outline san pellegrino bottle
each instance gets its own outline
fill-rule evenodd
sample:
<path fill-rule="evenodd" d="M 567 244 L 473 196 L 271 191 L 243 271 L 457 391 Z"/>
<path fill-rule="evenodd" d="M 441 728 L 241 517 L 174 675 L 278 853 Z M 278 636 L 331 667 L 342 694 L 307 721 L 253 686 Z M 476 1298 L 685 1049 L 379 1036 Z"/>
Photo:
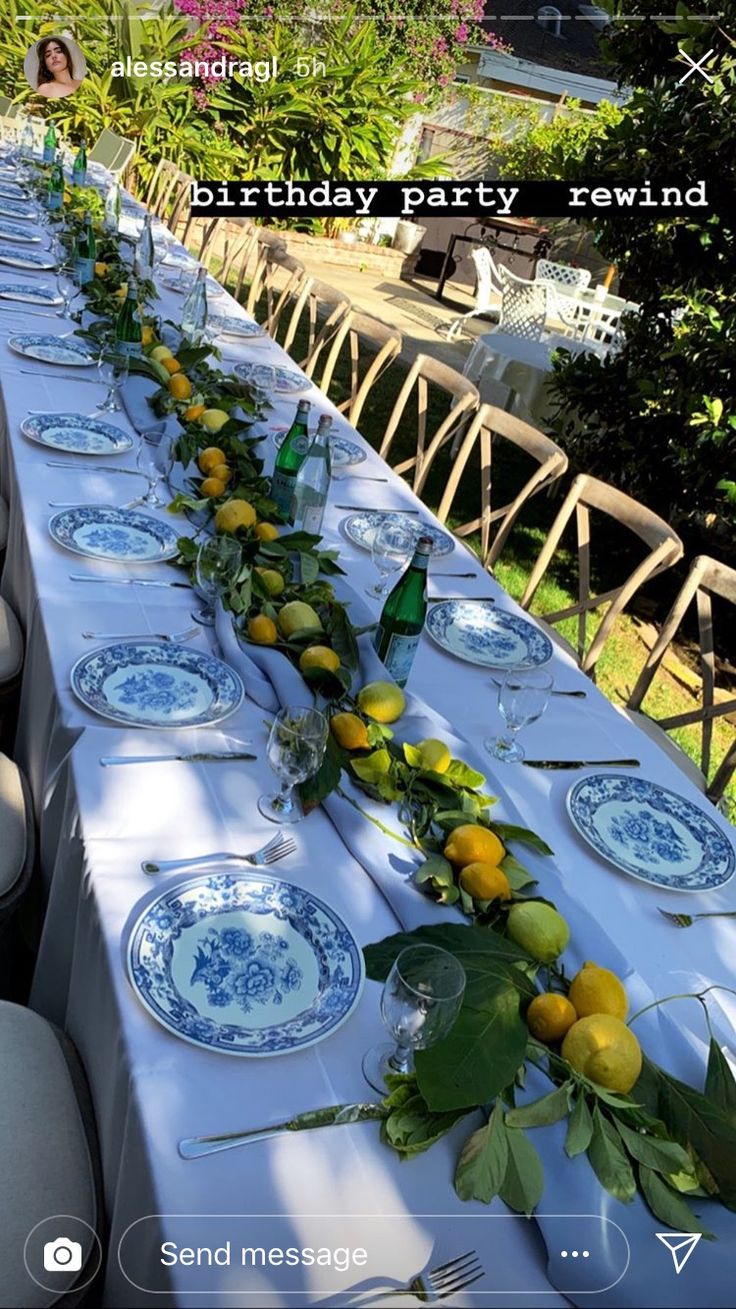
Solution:
<path fill-rule="evenodd" d="M 34 155 L 34 147 L 35 137 L 33 125 L 30 119 L 26 119 L 21 136 L 21 155 L 27 159 L 32 159 Z"/>
<path fill-rule="evenodd" d="M 331 474 L 330 430 L 333 422 L 329 415 L 322 415 L 319 420 L 317 431 L 296 475 L 291 502 L 290 518 L 294 528 L 312 534 L 319 535 L 321 528 L 328 496 Z"/>
<path fill-rule="evenodd" d="M 116 181 L 110 185 L 106 194 L 104 224 L 106 230 L 112 234 L 118 234 L 122 205 L 120 182 Z"/>
<path fill-rule="evenodd" d="M 96 242 L 90 214 L 88 210 L 84 216 L 84 222 L 77 238 L 74 255 L 75 279 L 80 287 L 93 280 L 96 258 Z"/>
<path fill-rule="evenodd" d="M 73 185 L 81 187 L 86 186 L 87 178 L 87 164 L 86 141 L 83 137 L 80 143 L 79 148 L 74 160 L 72 172 L 72 181 Z"/>
<path fill-rule="evenodd" d="M 385 603 L 374 639 L 374 647 L 392 679 L 402 688 L 407 682 L 419 643 L 425 620 L 427 604 L 426 597 L 426 582 L 428 562 L 432 549 L 431 538 L 419 537 L 411 563 L 390 593 Z"/>
<path fill-rule="evenodd" d="M 129 356 L 140 356 L 142 352 L 142 327 L 138 303 L 138 290 L 136 280 L 131 277 L 128 282 L 127 295 L 118 314 L 115 326 L 115 335 L 118 352 Z"/>
<path fill-rule="evenodd" d="M 181 328 L 183 334 L 191 344 L 198 344 L 205 330 L 207 319 L 206 272 L 205 267 L 200 267 L 193 286 L 186 298 L 182 309 Z"/>
<path fill-rule="evenodd" d="M 136 246 L 134 265 L 136 276 L 140 279 L 150 280 L 153 274 L 154 262 L 154 244 L 152 230 L 152 219 L 150 214 L 146 214 L 143 228 L 138 239 Z"/>
<path fill-rule="evenodd" d="M 52 167 L 48 183 L 46 202 L 46 206 L 49 211 L 57 211 L 62 209 L 64 200 L 64 179 L 62 167 L 59 163 L 55 163 Z"/>
<path fill-rule="evenodd" d="M 55 162 L 57 139 L 57 134 L 53 122 L 50 122 L 44 137 L 43 148 L 43 163 L 49 165 Z"/>
<path fill-rule="evenodd" d="M 311 406 L 308 400 L 299 400 L 295 418 L 277 454 L 271 485 L 271 497 L 286 517 L 290 514 L 295 479 L 309 448 L 308 417 Z"/>

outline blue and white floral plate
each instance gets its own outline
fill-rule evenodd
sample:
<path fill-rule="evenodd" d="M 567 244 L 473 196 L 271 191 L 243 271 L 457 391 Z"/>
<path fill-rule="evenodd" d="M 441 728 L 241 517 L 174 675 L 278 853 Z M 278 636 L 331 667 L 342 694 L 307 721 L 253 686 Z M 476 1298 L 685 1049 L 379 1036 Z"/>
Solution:
<path fill-rule="evenodd" d="M 702 892 L 722 886 L 733 877 L 736 866 L 736 848 L 720 827 L 702 808 L 670 790 L 643 778 L 602 773 L 589 776 L 575 783 L 567 794 L 567 809 L 573 823 L 579 833 L 597 853 L 621 870 L 642 881 L 661 888 L 686 892 Z"/>
<path fill-rule="evenodd" d="M 233 316 L 221 315 L 208 315 L 208 327 L 227 337 L 236 339 L 252 341 L 258 339 L 268 340 L 266 329 L 250 319 Z"/>
<path fill-rule="evenodd" d="M 162 285 L 179 294 L 188 294 L 194 284 L 194 277 L 188 280 L 183 281 L 178 277 L 172 274 L 171 276 L 162 275 L 160 279 Z M 207 276 L 206 281 L 206 292 L 208 299 L 221 297 L 224 293 L 224 288 L 211 276 Z"/>
<path fill-rule="evenodd" d="M 433 555 L 440 557 L 450 554 L 455 548 L 455 542 L 452 536 L 430 523 L 418 520 L 414 516 L 402 515 L 400 510 L 388 511 L 364 511 L 351 515 L 342 522 L 343 530 L 350 541 L 367 551 L 371 550 L 374 537 L 385 517 L 403 518 L 414 533 L 417 541 L 421 535 L 431 538 Z"/>
<path fill-rule="evenodd" d="M 37 211 L 30 205 L 18 199 L 11 199 L 4 196 L 0 192 L 0 216 L 8 217 L 17 221 L 20 220 L 33 219 L 37 217 Z"/>
<path fill-rule="evenodd" d="M 48 271 L 56 268 L 56 264 L 52 255 L 48 252 L 44 253 L 33 251 L 20 251 L 11 246 L 0 246 L 0 264 L 25 269 Z"/>
<path fill-rule="evenodd" d="M 15 182 L 0 180 L 0 196 L 14 200 L 23 201 L 29 199 L 28 192 Z"/>
<path fill-rule="evenodd" d="M 354 443 L 344 438 L 337 436 L 330 436 L 330 443 L 332 464 L 343 467 L 357 465 L 365 461 L 367 457 L 366 452 Z M 274 443 L 278 449 L 282 445 L 288 429 L 284 428 L 274 434 Z"/>
<path fill-rule="evenodd" d="M 137 995 L 149 1012 L 171 1033 L 204 1049 L 242 1056 L 269 1057 L 303 1049 L 329 1037 L 347 1020 L 360 999 L 364 978 L 363 953 L 336 912 L 304 888 L 257 872 L 219 872 L 167 887 L 144 910 L 131 931 L 127 946 L 128 974 Z"/>
<path fill-rule="evenodd" d="M 164 561 L 175 557 L 178 553 L 177 533 L 170 525 L 137 510 L 116 508 L 111 506 L 79 506 L 61 511 L 49 520 L 49 532 L 56 542 L 74 553 L 88 557 L 118 562 L 148 563 Z"/>
<path fill-rule="evenodd" d="M 481 601 L 448 600 L 432 605 L 427 615 L 426 630 L 435 642 L 444 650 L 460 659 L 473 664 L 511 671 L 521 671 L 536 668 L 547 663 L 552 656 L 553 647 L 548 635 L 519 615 L 499 611 L 494 604 Z"/>
<path fill-rule="evenodd" d="M 62 296 L 52 288 L 18 283 L 0 283 L 0 298 L 8 300 L 40 305 L 55 306 L 62 303 Z"/>
<path fill-rule="evenodd" d="M 84 367 L 96 364 L 97 359 L 81 341 L 76 341 L 72 338 L 53 335 L 19 334 L 8 338 L 7 344 L 11 350 L 20 355 L 43 362 L 67 366 Z"/>
<path fill-rule="evenodd" d="M 133 440 L 131 435 L 103 420 L 79 413 L 46 413 L 27 417 L 21 424 L 21 431 L 31 440 L 47 447 L 70 453 L 91 456 L 108 456 L 122 453 L 132 448 Z"/>
<path fill-rule="evenodd" d="M 185 646 L 138 641 L 112 644 L 83 656 L 74 666 L 71 673 L 72 690 L 87 708 L 113 722 L 149 728 L 176 728 L 204 726 L 219 722 L 238 708 L 245 694 L 240 677 L 221 660 Z"/>
<path fill-rule="evenodd" d="M 285 394 L 295 394 L 308 390 L 312 385 L 311 381 L 296 371 L 282 366 L 276 366 L 274 370 L 275 374 L 275 379 L 274 391 Z M 258 379 L 253 377 L 261 367 L 267 370 L 264 374 L 265 383 L 270 386 L 271 382 L 271 374 L 270 367 L 266 365 L 238 364 L 233 370 L 239 379 L 248 382 Z"/>
<path fill-rule="evenodd" d="M 6 240 L 13 243 L 30 244 L 41 242 L 41 234 L 5 221 L 0 220 L 0 240 Z"/>

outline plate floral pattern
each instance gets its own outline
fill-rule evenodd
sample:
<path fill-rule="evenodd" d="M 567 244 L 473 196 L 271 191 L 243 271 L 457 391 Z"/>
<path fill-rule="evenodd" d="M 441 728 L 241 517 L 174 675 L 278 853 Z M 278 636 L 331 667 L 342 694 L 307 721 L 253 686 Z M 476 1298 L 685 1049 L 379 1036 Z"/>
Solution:
<path fill-rule="evenodd" d="M 237 673 L 220 660 L 188 647 L 140 641 L 113 644 L 83 656 L 73 667 L 71 675 L 72 690 L 86 707 L 110 721 L 149 728 L 178 728 L 210 725 L 220 721 L 239 708 L 245 690 Z"/>
<path fill-rule="evenodd" d="M 438 603 L 430 607 L 426 623 L 428 633 L 440 647 L 463 661 L 488 667 L 519 671 L 538 667 L 548 662 L 553 652 L 551 640 L 544 632 L 522 617 L 498 610 L 493 604 L 473 601 L 451 600 Z"/>
<path fill-rule="evenodd" d="M 20 251 L 11 246 L 0 246 L 0 263 L 13 267 L 46 270 L 52 270 L 57 267 L 51 254 L 25 250 Z"/>
<path fill-rule="evenodd" d="M 78 454 L 107 456 L 124 452 L 133 447 L 133 437 L 109 423 L 86 415 L 74 413 L 31 415 L 21 423 L 21 431 L 30 439 L 50 448 Z"/>
<path fill-rule="evenodd" d="M 645 779 L 611 774 L 595 774 L 576 783 L 568 793 L 567 808 L 572 821 L 579 833 L 601 856 L 632 876 L 657 887 L 681 891 L 705 891 L 724 885 L 736 872 L 736 847 L 704 809 L 672 791 Z"/>
<path fill-rule="evenodd" d="M 279 366 L 275 366 L 276 383 L 274 388 L 276 392 L 286 394 L 295 394 L 308 390 L 312 384 L 310 380 L 294 370 Z M 243 365 L 237 364 L 234 369 L 235 374 L 242 380 L 248 380 L 252 378 L 251 370 L 252 366 L 247 364 Z"/>
<path fill-rule="evenodd" d="M 8 338 L 8 347 L 16 353 L 35 360 L 61 365 L 83 367 L 96 363 L 96 359 L 83 344 L 72 339 L 51 335 L 20 334 Z"/>
<path fill-rule="evenodd" d="M 0 240 L 7 240 L 11 242 L 24 244 L 29 243 L 36 243 L 41 241 L 41 236 L 37 233 L 32 233 L 26 228 L 20 227 L 6 221 L 0 220 Z"/>
<path fill-rule="evenodd" d="M 37 217 L 36 211 L 28 204 L 16 197 L 10 198 L 6 196 L 0 190 L 0 216 L 5 217 L 9 217 L 14 220 L 29 219 L 33 219 Z"/>
<path fill-rule="evenodd" d="M 104 506 L 80 506 L 54 514 L 49 523 L 49 532 L 56 542 L 76 554 L 119 562 L 156 562 L 174 558 L 178 552 L 176 531 L 169 525 L 147 514 L 141 512 Z"/>
<path fill-rule="evenodd" d="M 266 329 L 250 319 L 223 315 L 210 315 L 208 319 L 208 326 L 220 333 L 235 338 L 248 339 L 267 338 Z"/>
<path fill-rule="evenodd" d="M 386 516 L 401 517 L 401 510 L 388 511 L 366 511 L 351 515 L 344 521 L 343 529 L 348 539 L 361 548 L 370 552 L 374 536 Z M 449 555 L 455 548 L 455 540 L 448 533 L 428 522 L 418 521 L 413 517 L 405 516 L 407 522 L 415 534 L 416 540 L 421 536 L 427 536 L 432 540 L 433 548 L 432 553 L 439 557 Z"/>
<path fill-rule="evenodd" d="M 51 288 L 31 285 L 11 283 L 0 283 L 0 298 L 14 301 L 53 306 L 60 304 L 62 300 L 62 296 Z"/>
<path fill-rule="evenodd" d="M 335 911 L 304 888 L 255 872 L 229 873 L 220 872 L 170 886 L 145 907 L 130 933 L 127 950 L 129 976 L 136 993 L 149 1012 L 171 1033 L 207 1049 L 241 1056 L 272 1057 L 312 1045 L 331 1035 L 348 1018 L 360 998 L 364 977 L 363 956 L 348 928 Z"/>

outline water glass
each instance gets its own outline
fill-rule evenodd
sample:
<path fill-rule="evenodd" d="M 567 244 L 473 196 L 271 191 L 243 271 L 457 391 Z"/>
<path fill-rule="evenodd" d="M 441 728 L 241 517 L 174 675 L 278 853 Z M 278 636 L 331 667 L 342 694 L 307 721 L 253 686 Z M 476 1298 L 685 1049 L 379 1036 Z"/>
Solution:
<path fill-rule="evenodd" d="M 62 298 L 63 303 L 56 311 L 57 316 L 64 317 L 69 317 L 74 321 L 79 321 L 79 317 L 70 309 L 79 292 L 79 288 L 73 276 L 70 267 L 61 266 L 56 277 L 57 289 Z"/>
<path fill-rule="evenodd" d="M 396 1044 L 375 1047 L 365 1054 L 362 1065 L 364 1075 L 369 1084 L 382 1093 L 386 1092 L 386 1074 L 408 1074 L 412 1072 L 414 1051 L 428 1048 L 444 1039 L 453 1027 L 462 1005 L 466 982 L 465 971 L 457 959 L 447 951 L 435 946 L 420 944 L 404 948 L 396 958 L 384 985 L 381 1001 L 381 1017 Z"/>
<path fill-rule="evenodd" d="M 304 781 L 319 770 L 326 747 L 328 731 L 328 722 L 325 716 L 315 708 L 288 707 L 281 710 L 273 721 L 267 746 L 268 763 L 282 783 L 278 792 L 275 796 L 262 796 L 257 803 L 261 814 L 272 822 L 291 825 L 303 817 L 300 805 L 293 795 L 294 786 Z"/>
<path fill-rule="evenodd" d="M 258 422 L 263 421 L 266 407 L 270 404 L 272 396 L 276 389 L 277 379 L 276 369 L 273 365 L 261 364 L 245 364 L 238 367 L 236 371 L 240 379 L 245 381 L 250 390 L 255 407 L 255 417 Z"/>
<path fill-rule="evenodd" d="M 523 760 L 525 753 L 515 736 L 520 730 L 540 717 L 546 709 L 553 684 L 552 675 L 542 672 L 530 673 L 507 673 L 499 688 L 498 695 L 499 710 L 506 723 L 506 733 L 498 738 L 491 738 L 485 742 L 485 747 L 494 758 L 509 762 L 517 762 Z"/>
<path fill-rule="evenodd" d="M 416 541 L 416 529 L 406 518 L 399 515 L 387 515 L 379 525 L 374 534 L 371 544 L 371 553 L 372 561 L 379 573 L 381 579 L 374 586 L 366 589 L 368 595 L 375 598 L 383 598 L 388 592 L 390 583 L 395 574 L 406 567 L 412 556 Z"/>
<path fill-rule="evenodd" d="M 128 378 L 129 366 L 129 359 L 127 354 L 116 351 L 114 345 L 109 344 L 104 346 L 98 360 L 98 372 L 101 382 L 107 386 L 108 390 L 105 399 L 98 407 L 98 412 L 121 412 L 121 406 L 118 402 L 118 392 Z"/>
<path fill-rule="evenodd" d="M 242 563 L 242 547 L 234 538 L 226 536 L 214 536 L 203 541 L 198 550 L 195 566 L 195 592 L 203 602 L 202 608 L 192 614 L 196 621 L 205 626 L 214 626 L 215 617 L 214 608 L 217 600 L 235 580 Z"/>
<path fill-rule="evenodd" d="M 173 463 L 173 448 L 174 438 L 169 435 L 160 436 L 160 428 L 150 429 L 160 437 L 158 441 L 150 442 L 147 432 L 143 432 L 137 455 L 137 469 L 148 481 L 148 491 L 140 502 L 150 507 L 161 507 L 168 502 L 158 495 L 158 485 L 169 476 Z M 153 450 L 147 449 L 152 445 Z"/>

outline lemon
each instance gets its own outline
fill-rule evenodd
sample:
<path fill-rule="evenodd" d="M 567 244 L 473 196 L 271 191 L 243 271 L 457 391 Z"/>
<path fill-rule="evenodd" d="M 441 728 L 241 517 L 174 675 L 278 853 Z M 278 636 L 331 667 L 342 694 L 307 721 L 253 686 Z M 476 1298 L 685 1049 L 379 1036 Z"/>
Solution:
<path fill-rule="evenodd" d="M 388 724 L 397 720 L 404 711 L 406 704 L 404 693 L 395 683 L 379 680 L 366 684 L 359 692 L 357 698 L 358 705 L 362 712 L 375 721 L 384 724 Z"/>
<path fill-rule="evenodd" d="M 169 348 L 164 345 L 159 345 L 150 352 L 150 358 L 157 362 L 163 362 L 165 359 L 173 357 L 173 353 Z"/>
<path fill-rule="evenodd" d="M 226 456 L 223 451 L 216 447 L 206 447 L 200 454 L 197 461 L 200 469 L 204 474 L 209 473 L 216 467 L 222 464 L 226 463 Z"/>
<path fill-rule="evenodd" d="M 258 615 L 248 620 L 247 631 L 249 639 L 257 644 L 272 645 L 276 643 L 278 636 L 276 625 L 271 618 L 265 615 Z"/>
<path fill-rule="evenodd" d="M 188 407 L 182 415 L 183 421 L 188 422 L 195 421 L 204 411 L 204 405 L 200 404 L 193 404 Z M 208 471 L 208 469 L 202 469 L 202 471 Z"/>
<path fill-rule="evenodd" d="M 225 484 L 229 482 L 232 476 L 229 466 L 225 463 L 222 463 L 215 466 L 211 471 L 210 475 L 217 478 Z"/>
<path fill-rule="evenodd" d="M 277 596 L 284 590 L 285 584 L 285 580 L 281 572 L 275 569 L 268 569 L 258 566 L 255 570 L 259 575 L 271 596 Z"/>
<path fill-rule="evenodd" d="M 498 899 L 506 901 L 511 899 L 511 890 L 508 879 L 502 869 L 489 863 L 476 861 L 467 865 L 461 870 L 459 878 L 460 884 L 465 891 L 475 899 L 483 901 L 491 901 Z"/>
<path fill-rule="evenodd" d="M 311 606 L 304 602 L 295 600 L 288 603 L 281 609 L 277 619 L 279 631 L 287 639 L 312 631 L 318 632 L 323 630 L 319 616 Z"/>
<path fill-rule="evenodd" d="M 202 496 L 216 498 L 222 496 L 225 492 L 225 484 L 219 478 L 212 476 L 208 476 L 202 483 L 200 488 Z"/>
<path fill-rule="evenodd" d="M 95 277 L 104 278 L 108 271 L 108 264 L 103 261 L 95 262 L 94 269 Z M 143 343 L 146 344 L 145 340 Z"/>
<path fill-rule="evenodd" d="M 174 373 L 169 379 L 168 388 L 171 395 L 177 400 L 184 400 L 189 399 L 192 393 L 192 387 L 188 378 L 182 373 Z M 164 368 L 166 365 L 166 361 L 164 361 Z"/>
<path fill-rule="evenodd" d="M 229 414 L 220 409 L 214 408 L 204 410 L 200 418 L 200 421 L 209 433 L 217 433 L 229 419 Z"/>
<path fill-rule="evenodd" d="M 120 286 L 114 294 L 119 301 L 124 301 L 127 297 L 128 284 L 125 282 Z"/>
<path fill-rule="evenodd" d="M 181 364 L 174 356 L 170 356 L 164 358 L 160 361 L 168 372 L 172 375 L 181 372 Z"/>
<path fill-rule="evenodd" d="M 445 743 L 438 739 L 429 738 L 416 743 L 416 749 L 420 750 L 422 768 L 442 774 L 446 772 L 450 765 L 452 757 L 450 752 Z"/>
<path fill-rule="evenodd" d="M 302 672 L 314 668 L 335 672 L 340 665 L 340 657 L 328 646 L 316 645 L 307 648 L 301 655 L 299 661 L 299 667 Z"/>
<path fill-rule="evenodd" d="M 144 347 L 152 344 L 155 339 L 153 327 L 146 325 L 142 329 L 142 338 L 141 342 Z"/>
<path fill-rule="evenodd" d="M 635 1035 L 621 1020 L 613 1015 L 604 1013 L 585 1016 L 571 1026 L 564 1039 L 562 1047 L 562 1055 L 575 1069 L 589 1079 L 610 1090 L 625 1094 L 629 1092 L 639 1077 L 642 1063 L 641 1048 Z"/>
<path fill-rule="evenodd" d="M 628 1010 L 628 999 L 624 986 L 614 972 L 587 961 L 573 979 L 569 991 L 569 996 L 577 1011 L 579 1018 L 594 1014 L 610 1014 L 622 1020 L 626 1017 Z"/>
<path fill-rule="evenodd" d="M 529 901 L 513 905 L 509 912 L 507 930 L 510 938 L 537 961 L 550 964 L 567 946 L 570 936 L 570 929 L 564 918 L 551 906 L 539 901 Z"/>
<path fill-rule="evenodd" d="M 370 744 L 365 723 L 358 715 L 350 712 L 340 712 L 332 717 L 330 723 L 331 731 L 337 742 L 342 748 L 349 750 L 366 749 Z"/>
<path fill-rule="evenodd" d="M 443 852 L 446 858 L 456 865 L 462 867 L 478 862 L 497 866 L 505 856 L 505 849 L 499 838 L 487 828 L 479 824 L 469 824 L 458 825 L 450 834 Z"/>
<path fill-rule="evenodd" d="M 578 1014 L 569 999 L 559 993 L 545 993 L 536 996 L 527 1009 L 526 1020 L 532 1035 L 542 1042 L 549 1043 L 560 1041 L 577 1020 Z"/>
<path fill-rule="evenodd" d="M 262 522 L 257 524 L 254 530 L 257 538 L 265 542 L 270 542 L 277 539 L 279 535 L 279 530 L 275 525 L 267 522 Z"/>
<path fill-rule="evenodd" d="M 234 533 L 241 527 L 247 528 L 254 525 L 256 517 L 255 511 L 250 503 L 241 499 L 233 498 L 220 507 L 215 516 L 215 527 L 217 532 Z"/>

